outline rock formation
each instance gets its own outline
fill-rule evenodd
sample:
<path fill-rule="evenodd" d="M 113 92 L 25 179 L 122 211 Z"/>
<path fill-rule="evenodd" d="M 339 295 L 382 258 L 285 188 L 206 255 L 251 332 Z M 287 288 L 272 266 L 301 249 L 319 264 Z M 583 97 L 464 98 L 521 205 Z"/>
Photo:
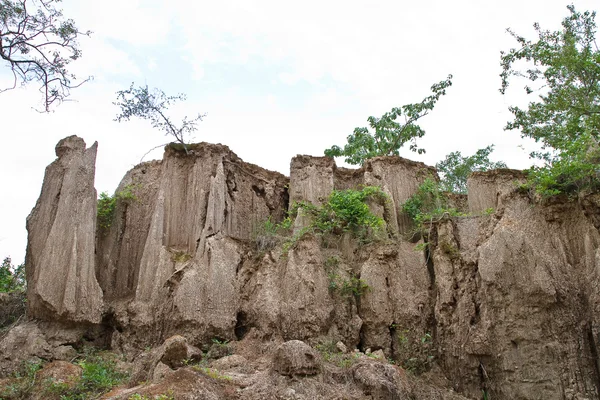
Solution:
<path fill-rule="evenodd" d="M 87 150 L 83 140 L 75 136 L 70 136 L 60 141 L 56 147 L 57 160 L 47 167 L 40 196 L 33 210 L 27 219 L 28 245 L 26 254 L 28 291 L 28 308 L 30 316 L 45 319 L 54 319 L 75 322 L 99 323 L 102 317 L 103 305 L 102 291 L 96 279 L 94 258 L 96 226 L 96 201 L 97 195 L 94 184 L 97 142 Z"/>
<path fill-rule="evenodd" d="M 42 193 L 28 220 L 29 239 L 27 261 L 29 317 L 92 330 L 112 347 L 135 358 L 145 346 L 155 346 L 175 334 L 180 349 L 204 348 L 213 340 L 239 342 L 238 359 L 247 360 L 251 373 L 232 360 L 218 359 L 221 368 L 236 368 L 241 398 L 306 398 L 336 395 L 325 383 L 353 382 L 346 398 L 462 398 L 527 399 L 590 399 L 599 397 L 600 293 L 599 289 L 600 247 L 598 194 L 591 194 L 573 202 L 565 199 L 541 202 L 518 188 L 524 177 L 520 171 L 500 170 L 473 174 L 468 183 L 468 216 L 443 219 L 430 225 L 425 250 L 415 250 L 415 244 L 402 239 L 414 227 L 401 208 L 427 176 L 437 177 L 434 168 L 397 157 L 377 157 L 355 171 L 337 167 L 331 158 L 298 156 L 292 160 L 290 178 L 244 162 L 224 146 L 205 143 L 189 146 L 189 155 L 174 146 L 166 146 L 164 160 L 140 164 L 127 173 L 116 192 L 131 191 L 132 198 L 118 198 L 110 228 L 96 227 L 94 177 L 95 144 L 88 150 L 81 139 L 70 136 L 57 145 L 58 159 L 47 168 Z M 255 245 L 264 221 L 280 222 L 293 201 L 307 201 L 320 205 L 334 189 L 358 188 L 362 185 L 381 187 L 391 200 L 383 206 L 373 205 L 373 211 L 384 218 L 390 237 L 383 241 L 363 245 L 348 237 L 322 239 L 315 235 L 304 235 L 287 253 L 277 241 L 267 248 Z M 330 342 L 361 355 L 349 370 L 328 369 L 313 348 Z M 156 354 L 149 358 L 156 379 L 200 379 L 191 372 L 170 370 L 177 362 L 164 363 Z M 335 280 L 361 279 L 370 290 L 348 295 L 335 290 Z M 363 354 L 377 351 L 421 378 Z M 275 369 L 260 367 L 266 356 Z M 55 359 L 45 346 L 45 358 Z M 0 348 L 9 348 L 5 338 Z"/>

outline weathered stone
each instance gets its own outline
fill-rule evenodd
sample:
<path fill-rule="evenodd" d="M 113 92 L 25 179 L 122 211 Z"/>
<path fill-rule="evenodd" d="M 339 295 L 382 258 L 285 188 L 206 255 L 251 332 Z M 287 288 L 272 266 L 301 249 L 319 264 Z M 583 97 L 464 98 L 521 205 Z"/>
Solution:
<path fill-rule="evenodd" d="M 0 293 L 0 328 L 13 324 L 22 319 L 25 313 L 25 294 L 20 292 L 15 293 Z"/>
<path fill-rule="evenodd" d="M 526 176 L 523 171 L 507 169 L 498 169 L 489 171 L 479 172 L 475 172 L 470 175 L 467 181 L 468 193 L 468 204 L 469 212 L 477 214 L 484 212 L 489 209 L 497 209 L 503 206 L 505 201 L 505 197 L 511 194 L 517 189 L 519 185 L 526 182 Z"/>
<path fill-rule="evenodd" d="M 373 399 L 382 400 L 398 400 L 409 399 L 410 391 L 406 384 L 401 378 L 396 368 L 387 364 L 363 359 L 352 368 L 355 381 L 362 389 L 364 394 Z"/>
<path fill-rule="evenodd" d="M 379 349 L 371 353 L 371 357 L 375 359 L 386 361 L 386 357 L 382 349 Z"/>
<path fill-rule="evenodd" d="M 51 381 L 53 385 L 60 385 L 61 388 L 69 389 L 73 388 L 77 383 L 82 374 L 82 368 L 69 362 L 63 361 L 55 361 L 44 365 L 42 369 L 36 373 L 35 380 L 35 385 L 33 389 L 33 393 L 32 400 L 46 400 L 50 398 L 59 398 L 57 395 L 52 397 L 52 393 L 47 393 L 45 390 Z"/>
<path fill-rule="evenodd" d="M 536 398 L 559 399 L 598 398 L 597 364 L 600 330 L 600 241 L 597 193 L 586 193 L 575 203 L 559 197 L 539 202 L 517 189 L 524 175 L 511 169 L 474 174 L 469 180 L 468 206 L 475 216 L 443 219 L 429 226 L 424 252 L 395 235 L 365 246 L 347 234 L 336 239 L 307 234 L 284 254 L 279 237 L 259 252 L 253 242 L 255 229 L 266 220 L 281 221 L 290 200 L 323 203 L 332 190 L 359 189 L 361 185 L 380 186 L 391 200 L 385 204 L 370 204 L 371 210 L 384 218 L 391 233 L 409 231 L 413 226 L 400 209 L 425 178 L 436 174 L 429 166 L 395 157 L 379 157 L 354 170 L 337 168 L 331 158 L 299 156 L 292 161 L 290 179 L 241 161 L 226 146 L 203 144 L 189 146 L 189 154 L 168 145 L 163 161 L 141 164 L 128 173 L 116 192 L 132 189 L 135 199 L 118 200 L 111 228 L 98 231 L 94 248 L 95 194 L 92 188 L 94 147 L 86 150 L 82 140 L 71 136 L 57 146 L 58 160 L 49 166 L 40 198 L 29 219 L 30 234 L 27 261 L 29 306 L 33 317 L 66 322 L 60 326 L 24 323 L 0 338 L 1 373 L 30 357 L 65 358 L 84 337 L 124 350 L 136 362 L 132 383 L 154 379 L 154 384 L 138 389 L 147 395 L 174 388 L 186 398 L 202 393 L 209 398 L 371 398 L 460 399 L 451 389 L 469 398 L 480 398 L 484 389 L 491 399 Z M 397 363 L 422 374 L 419 379 L 358 352 L 353 368 L 328 362 L 321 373 L 320 356 L 306 344 L 294 340 L 274 349 L 281 340 L 299 339 L 316 344 L 323 338 L 332 338 L 348 348 L 377 349 L 371 355 L 393 357 Z M 230 369 L 235 385 L 184 367 L 169 373 L 194 357 L 188 342 L 206 347 L 214 340 L 243 340 L 231 346 L 248 362 L 226 357 L 210 365 Z M 177 333 L 182 335 L 141 356 L 139 350 Z M 369 288 L 358 292 L 347 285 L 360 279 Z M 127 399 L 133 391 L 128 389 L 113 397 Z M 463 205 L 464 197 L 452 197 L 452 205 Z M 296 230 L 309 223 L 298 217 Z"/>
<path fill-rule="evenodd" d="M 346 353 L 348 352 L 347 348 L 343 342 L 339 341 L 336 344 L 336 348 L 342 353 Z"/>
<path fill-rule="evenodd" d="M 172 368 L 177 368 L 182 366 L 188 362 L 200 360 L 202 357 L 202 351 L 194 347 L 189 345 L 187 341 L 183 336 L 175 335 L 166 340 L 159 351 L 160 357 L 160 361 Z"/>
<path fill-rule="evenodd" d="M 235 354 L 229 355 L 218 359 L 211 362 L 211 367 L 218 370 L 222 371 L 226 371 L 237 367 L 244 366 L 248 365 L 248 360 L 244 357 L 240 355 Z"/>
<path fill-rule="evenodd" d="M 103 304 L 103 294 L 96 279 L 94 258 L 95 250 L 96 218 L 96 191 L 94 187 L 95 162 L 97 149 L 97 142 L 87 150 L 84 140 L 73 135 L 60 141 L 56 147 L 57 160 L 47 167 L 40 196 L 34 208 L 27 219 L 28 241 L 26 260 L 28 303 L 29 316 L 42 319 L 100 323 Z"/>
<path fill-rule="evenodd" d="M 152 381 L 153 383 L 157 383 L 159 382 L 166 377 L 174 372 L 172 368 L 162 362 L 159 362 L 155 367 L 153 372 L 152 375 Z"/>
<path fill-rule="evenodd" d="M 369 287 L 360 297 L 359 313 L 363 321 L 362 338 L 364 347 L 382 348 L 386 354 L 391 354 L 396 338 L 394 336 L 405 330 L 424 333 L 427 329 L 426 324 L 430 306 L 429 288 L 431 284 L 431 278 L 429 274 L 426 260 L 422 253 L 415 250 L 415 244 L 403 242 L 396 245 L 381 246 L 371 251 L 368 259 L 360 266 L 360 277 Z"/>
<path fill-rule="evenodd" d="M 6 335 L 0 338 L 0 354 L 2 358 L 0 365 L 0 377 L 7 376 L 18 369 L 24 361 L 35 358 L 51 359 L 52 348 L 35 322 L 29 322 L 18 325 L 10 330 Z"/>
<path fill-rule="evenodd" d="M 292 376 L 301 376 L 314 375 L 320 373 L 320 357 L 317 352 L 304 342 L 297 340 L 291 340 L 280 345 L 275 352 L 273 362 L 273 369 L 281 375 Z"/>

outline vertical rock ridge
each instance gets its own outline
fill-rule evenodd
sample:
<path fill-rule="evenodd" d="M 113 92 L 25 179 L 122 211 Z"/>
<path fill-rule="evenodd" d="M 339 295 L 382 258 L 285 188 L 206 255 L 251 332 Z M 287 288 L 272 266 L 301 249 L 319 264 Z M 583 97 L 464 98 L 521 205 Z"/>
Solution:
<path fill-rule="evenodd" d="M 28 241 L 26 260 L 28 283 L 28 311 L 31 316 L 43 319 L 67 320 L 77 322 L 100 323 L 103 305 L 102 292 L 95 275 L 96 191 L 94 187 L 95 162 L 97 150 L 97 142 L 87 149 L 84 140 L 72 135 L 60 141 L 56 147 L 57 160 L 47 167 L 40 196 L 34 208 L 27 219 Z"/>

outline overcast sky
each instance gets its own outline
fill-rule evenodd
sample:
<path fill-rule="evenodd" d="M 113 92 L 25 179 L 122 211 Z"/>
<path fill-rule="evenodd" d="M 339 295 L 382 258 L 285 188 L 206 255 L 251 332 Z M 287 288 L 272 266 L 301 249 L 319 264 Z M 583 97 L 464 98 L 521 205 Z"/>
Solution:
<path fill-rule="evenodd" d="M 534 21 L 554 31 L 568 12 L 565 2 L 558 0 L 514 0 L 330 1 L 262 1 L 106 0 L 102 1 L 64 0 L 61 4 L 66 16 L 74 19 L 80 29 L 93 31 L 92 37 L 80 39 L 84 57 L 70 65 L 79 77 L 93 76 L 94 80 L 72 92 L 71 101 L 60 105 L 49 114 L 37 114 L 41 99 L 35 84 L 0 94 L 2 153 L 0 160 L 0 257 L 11 256 L 16 264 L 24 260 L 26 241 L 25 220 L 39 196 L 45 167 L 55 159 L 54 146 L 61 138 L 75 134 L 83 137 L 88 145 L 99 142 L 96 176 L 96 190 L 113 192 L 126 171 L 134 166 L 150 148 L 170 141 L 145 121 L 113 122 L 118 110 L 112 105 L 117 90 L 126 89 L 132 82 L 160 88 L 168 94 L 186 93 L 189 100 L 172 109 L 173 116 L 207 114 L 194 139 L 225 144 L 246 161 L 289 175 L 289 161 L 297 154 L 320 155 L 333 144 L 343 145 L 355 127 L 365 126 L 368 115 L 378 116 L 399 105 L 418 102 L 430 93 L 429 86 L 454 74 L 453 85 L 421 124 L 428 134 L 418 143 L 428 151 L 422 157 L 403 148 L 400 155 L 433 165 L 451 151 L 460 150 L 466 156 L 490 144 L 497 145 L 491 159 L 504 161 L 512 168 L 524 169 L 531 165 L 526 149 L 530 146 L 515 132 L 504 132 L 503 126 L 510 117 L 507 106 L 528 101 L 522 93 L 523 84 L 514 84 L 507 96 L 500 95 L 499 53 L 517 44 L 506 31 L 508 27 L 532 39 Z M 600 6 L 597 0 L 573 1 L 578 10 L 597 10 Z M 6 64 L 0 64 L 0 83 L 3 88 L 13 83 Z M 162 158 L 161 148 L 144 159 Z"/>

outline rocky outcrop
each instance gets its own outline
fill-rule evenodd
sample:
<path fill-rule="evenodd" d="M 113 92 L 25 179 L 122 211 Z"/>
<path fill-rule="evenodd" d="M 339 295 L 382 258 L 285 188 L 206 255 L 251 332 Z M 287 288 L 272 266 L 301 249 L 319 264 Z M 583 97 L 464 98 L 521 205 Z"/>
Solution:
<path fill-rule="evenodd" d="M 308 201 L 314 204 L 321 204 L 326 201 L 332 190 L 356 189 L 362 186 L 379 186 L 389 196 L 391 201 L 386 204 L 385 210 L 381 210 L 390 231 L 397 233 L 405 233 L 413 228 L 412 221 L 402 212 L 401 208 L 404 202 L 415 193 L 418 187 L 426 178 L 431 177 L 437 180 L 437 173 L 434 168 L 426 166 L 425 164 L 397 157 L 378 157 L 366 161 L 363 167 L 355 170 L 337 167 L 333 159 L 328 157 L 315 157 L 303 155 L 293 157 L 290 168 L 290 202 Z"/>
<path fill-rule="evenodd" d="M 503 206 L 505 197 L 513 193 L 516 187 L 526 182 L 526 175 L 523 171 L 507 169 L 492 170 L 494 171 L 476 172 L 472 173 L 467 181 L 468 193 L 468 210 L 472 213 L 481 213 L 487 210 L 495 210 Z"/>
<path fill-rule="evenodd" d="M 540 202 L 518 187 L 525 177 L 520 171 L 504 170 L 475 173 L 469 180 L 469 198 L 451 197 L 452 204 L 469 206 L 470 216 L 445 218 L 429 225 L 418 248 L 401 237 L 415 228 L 402 211 L 402 205 L 435 170 L 422 164 L 396 157 L 377 157 L 356 170 L 338 168 L 331 158 L 298 156 L 291 161 L 290 179 L 242 161 L 225 146 L 204 143 L 190 146 L 188 152 L 168 145 L 163 160 L 140 164 L 127 173 L 117 190 L 115 215 L 108 230 L 95 226 L 95 192 L 93 188 L 93 160 L 96 146 L 86 150 L 82 140 L 71 136 L 57 145 L 58 160 L 49 166 L 40 199 L 28 220 L 29 240 L 27 259 L 29 315 L 79 326 L 94 326 L 111 346 L 137 359 L 153 384 L 190 379 L 197 390 L 207 378 L 181 366 L 196 347 L 207 351 L 216 346 L 211 358 L 225 356 L 217 351 L 223 342 L 253 342 L 252 350 L 212 366 L 230 367 L 241 398 L 330 398 L 347 385 L 346 398 L 472 398 L 525 399 L 531 398 L 568 399 L 598 398 L 599 392 L 600 246 L 598 194 L 590 192 L 575 202 L 559 198 Z M 389 236 L 373 243 L 360 243 L 349 236 L 323 238 L 309 232 L 284 249 L 278 231 L 269 246 L 256 246 L 255 234 L 265 221 L 280 222 L 291 203 L 301 201 L 322 204 L 332 191 L 364 186 L 379 186 L 390 198 L 384 205 L 370 204 L 373 211 L 384 218 Z M 32 340 L 43 334 L 31 328 L 19 338 L 17 326 L 0 343 L 1 350 L 32 342 L 43 344 L 30 352 L 55 359 L 50 342 Z M 166 350 L 139 355 L 142 348 L 158 344 L 175 334 Z M 206 380 L 205 390 L 213 397 L 225 389 Z M 404 370 L 423 375 L 419 379 L 406 377 Z M 126 399 L 131 390 L 114 397 Z M 386 364 L 385 358 L 393 360 L 397 367 Z M 297 219 L 295 228 L 307 222 Z M 333 367 L 337 359 L 344 367 Z"/>
<path fill-rule="evenodd" d="M 26 260 L 26 268 L 28 287 L 28 311 L 30 316 L 43 319 L 96 323 L 101 322 L 103 307 L 103 295 L 95 275 L 96 200 L 97 196 L 94 186 L 95 166 L 97 143 L 86 149 L 85 141 L 75 136 L 70 136 L 60 141 L 56 147 L 57 160 L 47 167 L 40 196 L 33 210 L 27 219 L 28 241 Z"/>
<path fill-rule="evenodd" d="M 433 257 L 437 295 L 435 313 L 438 353 L 441 363 L 460 391 L 474 397 L 483 389 L 494 398 L 513 399 L 537 398 L 558 399 L 584 397 L 597 399 L 599 387 L 596 349 L 598 342 L 595 313 L 598 289 L 596 285 L 600 236 L 576 202 L 542 206 L 513 191 L 511 195 L 502 195 L 499 210 L 492 216 L 449 220 L 438 226 Z"/>

